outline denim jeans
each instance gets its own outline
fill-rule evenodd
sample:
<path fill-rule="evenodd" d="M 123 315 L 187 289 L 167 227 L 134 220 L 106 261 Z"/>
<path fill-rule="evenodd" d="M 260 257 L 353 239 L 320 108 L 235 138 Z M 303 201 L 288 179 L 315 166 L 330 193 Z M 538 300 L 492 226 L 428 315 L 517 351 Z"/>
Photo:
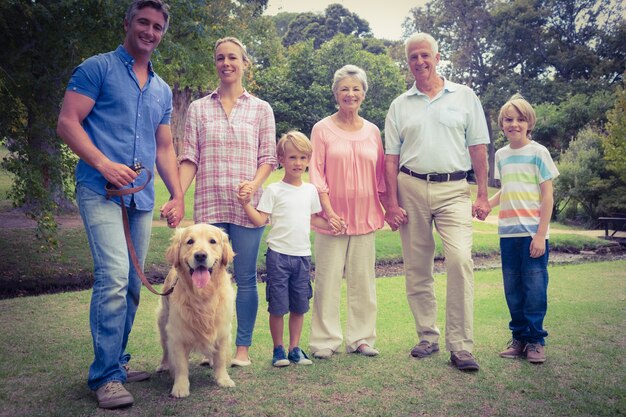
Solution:
<path fill-rule="evenodd" d="M 76 197 L 87 235 L 94 263 L 94 281 L 90 309 L 90 323 L 95 358 L 89 369 L 88 385 L 93 390 L 110 381 L 126 382 L 126 373 L 122 366 L 130 360 L 130 355 L 126 351 L 126 347 L 140 299 L 141 281 L 130 260 L 124 234 L 120 205 L 78 183 L 76 190 Z M 152 223 L 152 212 L 128 208 L 129 222 L 132 240 L 142 269 L 149 245 Z"/>
<path fill-rule="evenodd" d="M 222 229 L 229 235 L 232 247 L 236 255 L 234 259 L 234 275 L 237 286 L 236 305 L 237 325 L 236 346 L 252 346 L 252 335 L 257 315 L 258 306 L 257 271 L 256 265 L 260 243 L 265 227 L 250 228 L 229 223 L 214 223 L 213 225 Z"/>
<path fill-rule="evenodd" d="M 547 297 L 548 275 L 547 267 L 549 255 L 549 244 L 546 239 L 546 251 L 542 257 L 530 258 L 530 245 L 532 238 L 528 236 L 524 237 L 501 238 L 500 242 L 503 277 L 505 295 L 511 318 L 509 325 L 513 338 L 526 343 L 536 343 L 545 344 L 544 338 L 549 334 L 543 327 L 543 323 L 547 310 Z"/>

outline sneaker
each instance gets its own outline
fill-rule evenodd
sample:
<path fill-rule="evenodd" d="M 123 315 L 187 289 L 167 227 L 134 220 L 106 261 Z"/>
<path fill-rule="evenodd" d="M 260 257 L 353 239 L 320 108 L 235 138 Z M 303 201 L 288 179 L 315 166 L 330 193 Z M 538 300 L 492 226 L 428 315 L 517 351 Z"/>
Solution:
<path fill-rule="evenodd" d="M 295 347 L 289 352 L 288 357 L 289 361 L 290 361 L 297 365 L 310 365 L 313 363 L 312 362 L 304 352 L 298 347 Z"/>
<path fill-rule="evenodd" d="M 545 350 L 544 346 L 538 343 L 528 343 L 525 348 L 527 361 L 531 363 L 543 363 L 546 359 L 545 354 Z"/>
<path fill-rule="evenodd" d="M 322 349 L 313 353 L 313 356 L 317 359 L 329 359 L 334 354 L 333 350 L 326 348 L 324 349 Z"/>
<path fill-rule="evenodd" d="M 130 406 L 133 404 L 134 400 L 133 396 L 126 390 L 120 381 L 111 381 L 98 388 L 95 392 L 99 407 L 106 409 L 112 409 Z"/>
<path fill-rule="evenodd" d="M 411 350 L 411 356 L 417 358 L 424 358 L 430 356 L 435 353 L 439 351 L 439 347 L 438 343 L 433 343 L 423 340 Z"/>
<path fill-rule="evenodd" d="M 273 357 L 272 362 L 273 366 L 278 367 L 284 367 L 289 365 L 290 363 L 286 356 L 285 351 L 282 345 L 281 345 L 273 349 Z"/>
<path fill-rule="evenodd" d="M 507 346 L 506 350 L 499 353 L 499 357 L 510 359 L 514 359 L 524 356 L 524 351 L 526 346 L 524 342 L 513 338 Z"/>
<path fill-rule="evenodd" d="M 451 365 L 462 371 L 479 371 L 479 366 L 472 354 L 470 352 L 463 350 L 459 351 L 451 352 L 451 358 L 450 356 Z"/>
<path fill-rule="evenodd" d="M 129 365 L 127 364 L 123 365 L 123 367 L 126 371 L 126 382 L 137 382 L 144 381 L 150 378 L 151 376 L 152 375 L 148 372 L 144 371 L 139 371 L 130 369 Z"/>

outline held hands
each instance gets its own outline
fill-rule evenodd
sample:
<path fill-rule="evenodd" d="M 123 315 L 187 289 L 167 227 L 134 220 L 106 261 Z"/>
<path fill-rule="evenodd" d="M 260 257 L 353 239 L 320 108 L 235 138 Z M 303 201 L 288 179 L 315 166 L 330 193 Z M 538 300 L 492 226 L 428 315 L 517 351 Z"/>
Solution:
<path fill-rule="evenodd" d="M 388 209 L 385 213 L 385 220 L 389 225 L 393 231 L 398 230 L 399 226 L 408 223 L 408 216 L 406 211 L 401 207 L 397 206 Z"/>
<path fill-rule="evenodd" d="M 347 225 L 344 220 L 338 216 L 334 216 L 328 219 L 328 224 L 330 229 L 333 233 L 333 235 L 342 235 L 346 234 L 347 230 Z"/>
<path fill-rule="evenodd" d="M 161 219 L 167 219 L 168 227 L 172 228 L 176 228 L 184 218 L 184 200 L 181 198 L 172 198 L 162 206 L 160 210 L 160 215 Z"/>
<path fill-rule="evenodd" d="M 485 198 L 477 198 L 475 202 L 473 203 L 472 208 L 472 216 L 479 220 L 484 221 L 487 217 L 491 210 L 488 200 Z"/>
<path fill-rule="evenodd" d="M 237 185 L 237 199 L 240 204 L 244 206 L 250 203 L 253 195 L 255 191 L 253 187 L 250 182 L 242 182 Z"/>

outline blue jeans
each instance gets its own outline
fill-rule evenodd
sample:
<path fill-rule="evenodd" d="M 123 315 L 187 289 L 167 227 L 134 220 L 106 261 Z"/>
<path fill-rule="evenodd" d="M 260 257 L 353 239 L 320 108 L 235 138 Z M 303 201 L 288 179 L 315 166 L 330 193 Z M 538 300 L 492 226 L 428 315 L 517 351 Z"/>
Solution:
<path fill-rule="evenodd" d="M 252 346 L 252 335 L 257 315 L 258 306 L 257 271 L 256 265 L 260 243 L 265 227 L 250 228 L 229 223 L 214 223 L 213 225 L 222 229 L 229 235 L 232 247 L 236 255 L 234 259 L 234 274 L 237 285 L 236 305 L 237 325 L 236 346 Z"/>
<path fill-rule="evenodd" d="M 124 234 L 121 210 L 120 205 L 78 183 L 76 190 L 76 197 L 88 239 L 94 263 L 94 281 L 90 309 L 90 324 L 95 358 L 89 369 L 88 384 L 92 391 L 110 381 L 126 382 L 126 371 L 122 368 L 130 359 L 130 355 L 126 351 L 126 347 L 140 299 L 141 281 L 130 260 Z M 142 269 L 149 245 L 152 223 L 152 212 L 128 208 L 129 222 L 132 240 Z"/>
<path fill-rule="evenodd" d="M 500 238 L 500 242 L 503 278 L 505 295 L 511 318 L 509 325 L 513 338 L 526 343 L 536 343 L 545 344 L 544 338 L 549 334 L 543 327 L 543 323 L 547 310 L 547 297 L 548 275 L 547 267 L 549 255 L 549 244 L 546 239 L 546 251 L 542 257 L 530 258 L 530 245 L 532 238 L 528 236 L 526 237 Z"/>

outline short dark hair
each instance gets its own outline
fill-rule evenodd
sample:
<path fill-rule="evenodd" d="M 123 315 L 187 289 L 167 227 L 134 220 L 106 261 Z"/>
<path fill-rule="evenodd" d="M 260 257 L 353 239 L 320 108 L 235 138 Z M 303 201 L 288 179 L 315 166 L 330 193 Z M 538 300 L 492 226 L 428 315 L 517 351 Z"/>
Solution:
<path fill-rule="evenodd" d="M 169 26 L 169 6 L 161 0 L 134 0 L 129 6 L 126 12 L 125 18 L 127 22 L 131 22 L 134 17 L 138 11 L 146 7 L 150 7 L 158 11 L 162 12 L 165 22 L 162 33 L 165 34 Z"/>

